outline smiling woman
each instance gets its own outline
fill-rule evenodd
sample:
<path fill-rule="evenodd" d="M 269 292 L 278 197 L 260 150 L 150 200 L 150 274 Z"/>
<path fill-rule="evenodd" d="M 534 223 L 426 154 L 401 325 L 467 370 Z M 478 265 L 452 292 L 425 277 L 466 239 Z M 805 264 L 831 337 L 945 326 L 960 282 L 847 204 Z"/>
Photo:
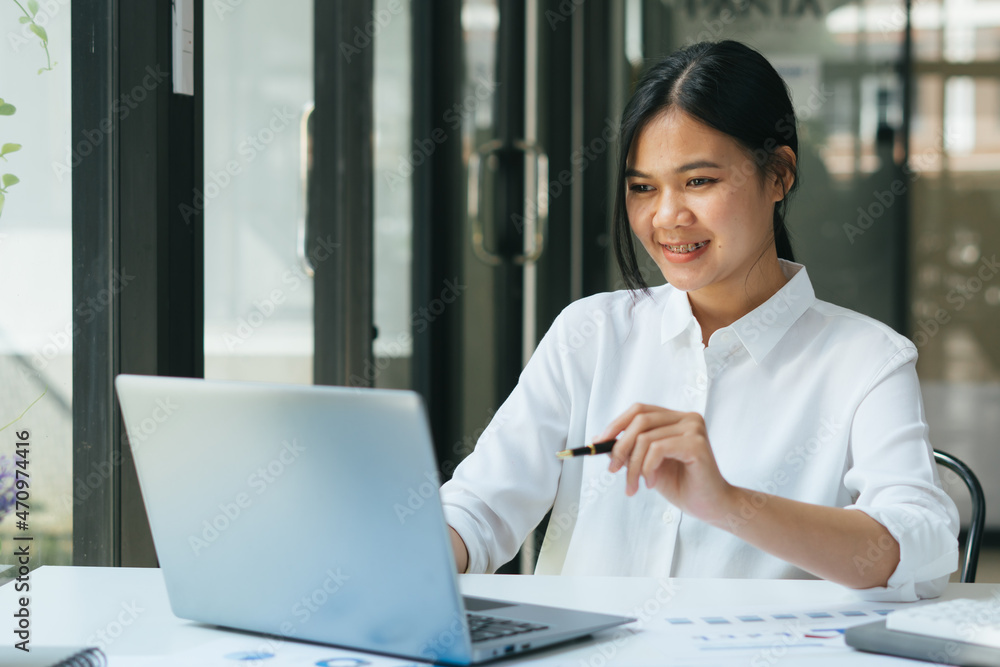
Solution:
<path fill-rule="evenodd" d="M 688 293 L 694 310 L 714 314 L 716 320 L 734 321 L 760 304 L 787 282 L 778 263 L 772 212 L 775 203 L 785 199 L 788 183 L 794 182 L 795 155 L 787 145 L 776 149 L 792 167 L 769 176 L 759 169 L 746 149 L 729 136 L 702 123 L 674 106 L 652 118 L 638 135 L 627 160 L 625 206 L 630 227 L 670 284 Z M 705 342 L 715 330 L 705 318 L 700 318 Z M 778 232 L 784 230 L 782 219 Z"/>
<path fill-rule="evenodd" d="M 884 324 L 816 298 L 805 267 L 794 262 L 785 224 L 785 205 L 796 184 L 797 147 L 794 114 L 784 81 L 759 53 L 737 42 L 692 45 L 653 65 L 642 78 L 622 117 L 614 226 L 615 252 L 629 290 L 595 295 L 569 305 L 553 323 L 485 436 L 441 491 L 459 570 L 492 571 L 512 556 L 524 537 L 549 510 L 552 514 L 536 572 L 685 577 L 827 578 L 876 599 L 911 600 L 938 595 L 957 563 L 957 513 L 936 475 L 921 406 L 914 345 Z M 669 284 L 648 289 L 638 270 L 632 237 L 641 243 Z M 559 449 L 614 439 L 610 456 L 556 457 Z M 595 327 L 591 313 L 605 314 Z"/>
<path fill-rule="evenodd" d="M 772 223 L 772 235 L 761 237 L 761 252 L 773 243 L 777 257 L 790 261 L 794 259 L 785 223 L 786 202 L 798 185 L 796 168 L 798 148 L 794 109 L 786 86 L 773 68 L 760 54 L 736 42 L 728 41 L 715 44 L 703 43 L 683 50 L 646 71 L 623 115 L 619 144 L 629 148 L 620 152 L 613 225 L 615 251 L 627 288 L 645 289 L 632 246 L 629 206 L 634 198 L 626 195 L 635 192 L 629 179 L 636 174 L 639 148 L 645 149 L 643 160 L 657 161 L 667 149 L 677 176 L 694 180 L 693 170 L 727 169 L 727 183 L 740 188 L 755 180 L 763 197 L 766 185 L 776 197 L 774 205 L 755 203 L 754 213 L 767 213 Z M 713 178 L 698 179 L 697 185 L 709 185 Z M 672 138 L 674 144 L 663 144 Z"/>

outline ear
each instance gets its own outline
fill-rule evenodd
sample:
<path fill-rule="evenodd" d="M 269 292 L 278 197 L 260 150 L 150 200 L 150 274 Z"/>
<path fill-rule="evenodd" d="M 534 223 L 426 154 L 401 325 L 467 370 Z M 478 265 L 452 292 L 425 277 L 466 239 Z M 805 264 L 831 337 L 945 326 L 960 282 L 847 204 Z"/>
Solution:
<path fill-rule="evenodd" d="M 792 187 L 795 180 L 795 168 L 797 163 L 797 159 L 793 150 L 788 145 L 783 145 L 775 148 L 775 154 L 779 155 L 785 159 L 777 162 L 777 172 L 773 186 L 773 194 L 775 202 L 781 201 Z"/>

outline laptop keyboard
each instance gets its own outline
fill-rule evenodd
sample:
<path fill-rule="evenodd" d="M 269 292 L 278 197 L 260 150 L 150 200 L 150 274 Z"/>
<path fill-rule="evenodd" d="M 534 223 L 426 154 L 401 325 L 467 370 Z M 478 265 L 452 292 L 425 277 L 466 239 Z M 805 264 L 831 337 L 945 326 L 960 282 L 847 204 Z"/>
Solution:
<path fill-rule="evenodd" d="M 506 619 L 469 613 L 467 616 L 472 642 L 479 642 L 497 638 L 521 634 L 549 628 L 545 625 L 515 621 Z"/>

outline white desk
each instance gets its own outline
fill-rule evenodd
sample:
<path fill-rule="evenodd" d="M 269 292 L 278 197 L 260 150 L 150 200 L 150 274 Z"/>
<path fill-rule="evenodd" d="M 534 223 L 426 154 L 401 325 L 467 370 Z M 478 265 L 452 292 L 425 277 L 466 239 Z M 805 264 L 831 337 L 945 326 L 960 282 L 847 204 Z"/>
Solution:
<path fill-rule="evenodd" d="M 526 657 L 515 662 L 604 667 L 608 665 L 739 664 L 757 667 L 777 665 L 876 665 L 929 664 L 853 652 L 838 641 L 819 648 L 790 649 L 779 643 L 763 646 L 752 652 L 712 651 L 681 661 L 672 646 L 678 645 L 667 633 L 678 629 L 664 626 L 666 617 L 752 610 L 869 609 L 891 606 L 862 603 L 849 591 L 824 581 L 688 579 L 663 580 L 628 578 L 463 575 L 460 580 L 465 593 L 641 617 L 642 621 L 635 629 L 607 631 L 584 642 Z M 161 573 L 155 569 L 43 567 L 31 573 L 31 645 L 93 645 L 101 632 L 111 666 L 193 664 L 190 660 L 172 661 L 165 656 L 189 655 L 200 647 L 218 646 L 220 639 L 239 639 L 257 647 L 261 638 L 243 633 L 233 633 L 176 618 L 170 610 Z M 951 584 L 944 598 L 964 597 L 1000 599 L 1000 584 Z M 4 647 L 14 643 L 10 629 L 18 595 L 11 583 L 0 588 L 0 618 L 7 619 L 2 630 Z M 198 664 L 236 665 L 217 656 Z M 267 667 L 270 660 L 252 663 Z"/>

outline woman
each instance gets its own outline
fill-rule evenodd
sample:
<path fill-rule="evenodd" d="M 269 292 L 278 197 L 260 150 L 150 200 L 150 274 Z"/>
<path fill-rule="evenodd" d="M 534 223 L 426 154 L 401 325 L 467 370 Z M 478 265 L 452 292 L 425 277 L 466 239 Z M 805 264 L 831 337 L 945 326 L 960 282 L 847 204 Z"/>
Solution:
<path fill-rule="evenodd" d="M 488 572 L 505 563 L 550 508 L 552 514 L 537 565 L 537 573 L 721 577 L 824 578 L 861 591 L 868 598 L 907 600 L 938 595 L 957 564 L 957 511 L 939 486 L 924 423 L 912 343 L 877 321 L 816 299 L 805 268 L 794 263 L 784 221 L 785 204 L 796 183 L 797 140 L 793 108 L 783 81 L 761 54 L 736 41 L 691 45 L 647 70 L 623 114 L 614 223 L 615 253 L 629 291 L 599 294 L 569 305 L 554 322 L 479 444 L 441 491 L 459 571 Z M 669 284 L 651 289 L 644 284 L 632 247 L 635 235 Z M 617 436 L 611 455 L 558 460 L 555 451 Z"/>

